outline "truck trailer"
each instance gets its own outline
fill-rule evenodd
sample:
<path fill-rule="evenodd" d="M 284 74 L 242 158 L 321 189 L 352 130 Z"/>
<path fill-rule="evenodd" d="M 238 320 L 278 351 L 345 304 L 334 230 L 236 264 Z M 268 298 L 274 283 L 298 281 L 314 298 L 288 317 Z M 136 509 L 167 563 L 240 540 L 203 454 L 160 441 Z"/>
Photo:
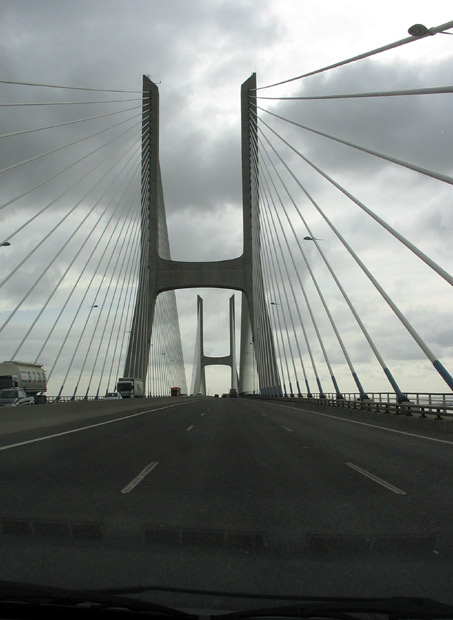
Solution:
<path fill-rule="evenodd" d="M 117 385 L 117 391 L 121 394 L 122 398 L 139 398 L 144 397 L 144 381 L 141 379 L 124 377 L 126 378 L 119 378 Z"/>
<path fill-rule="evenodd" d="M 42 365 L 25 362 L 15 361 L 3 361 L 0 365 L 0 390 L 12 388 L 22 389 L 28 397 L 33 397 L 35 404 L 43 404 L 47 402 L 47 396 L 43 393 L 47 390 L 46 379 L 46 374 Z"/>

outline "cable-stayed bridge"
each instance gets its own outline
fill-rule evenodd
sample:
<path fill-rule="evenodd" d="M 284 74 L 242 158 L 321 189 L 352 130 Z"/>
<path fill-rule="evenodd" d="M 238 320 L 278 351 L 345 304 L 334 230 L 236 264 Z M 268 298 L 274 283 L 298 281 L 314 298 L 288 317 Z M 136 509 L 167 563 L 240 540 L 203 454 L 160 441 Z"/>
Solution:
<path fill-rule="evenodd" d="M 175 289 L 217 287 L 242 292 L 238 392 L 244 394 L 367 399 L 377 392 L 390 392 L 391 398 L 404 403 L 407 392 L 450 392 L 453 387 L 449 325 L 443 319 L 451 299 L 448 247 L 432 250 L 423 237 L 439 237 L 434 246 L 443 245 L 442 228 L 451 228 L 451 163 L 445 158 L 441 136 L 434 136 L 431 145 L 411 138 L 407 146 L 405 118 L 416 119 L 411 131 L 420 136 L 436 115 L 446 112 L 453 88 L 450 84 L 412 85 L 390 89 L 347 92 L 349 66 L 452 28 L 450 23 L 426 31 L 416 30 L 402 41 L 279 83 L 259 86 L 254 74 L 242 84 L 241 95 L 242 217 L 243 252 L 239 257 L 213 262 L 175 261 L 171 258 L 159 154 L 159 93 L 157 85 L 144 75 L 142 90 L 135 92 L 2 81 L 2 178 L 1 317 L 2 359 L 43 363 L 49 380 L 48 393 L 57 397 L 96 398 L 113 389 L 120 375 L 145 379 L 147 394 L 168 395 L 172 385 L 187 389 Z M 409 205 L 426 205 L 417 215 L 425 229 L 420 234 Z M 378 126 L 386 105 L 393 117 L 392 125 Z M 341 76 L 317 81 L 315 93 L 310 77 Z M 346 86 L 332 93 L 330 84 L 340 85 L 344 74 Z M 200 375 L 200 366 L 194 365 L 193 376 Z"/>
<path fill-rule="evenodd" d="M 48 395 L 65 403 L 0 409 L 0 546 L 3 579 L 25 595 L 24 584 L 77 588 L 77 596 L 140 592 L 141 604 L 149 593 L 154 605 L 243 610 L 248 593 L 255 596 L 249 608 L 281 604 L 283 599 L 304 606 L 309 598 L 386 597 L 385 610 L 390 601 L 432 604 L 427 597 L 451 603 L 451 58 L 438 63 L 435 57 L 422 68 L 383 60 L 397 48 L 402 59 L 408 44 L 429 48 L 453 22 L 435 28 L 412 27 L 406 39 L 277 84 L 261 84 L 254 73 L 243 82 L 238 100 L 237 220 L 234 228 L 220 229 L 215 241 L 221 247 L 233 237 L 242 241 L 236 256 L 201 262 L 203 248 L 193 244 L 189 261 L 171 241 L 175 218 L 185 233 L 182 203 L 176 219 L 165 200 L 174 179 L 165 141 L 162 88 L 146 76 L 136 92 L 1 81 L 0 359 L 43 364 L 48 376 Z M 93 400 L 114 389 L 119 376 L 143 380 L 152 399 Z M 203 398 L 212 368 L 222 363 L 229 367 L 224 392 L 231 388 L 248 398 Z M 193 358 L 191 398 L 170 398 L 171 387 L 188 392 L 184 359 L 183 346 L 190 331 L 194 345 L 184 350 L 184 358 Z M 223 337 L 222 351 L 209 348 L 214 333 Z M 356 67 L 367 62 L 357 87 Z M 216 287 L 223 302 L 208 297 Z"/>

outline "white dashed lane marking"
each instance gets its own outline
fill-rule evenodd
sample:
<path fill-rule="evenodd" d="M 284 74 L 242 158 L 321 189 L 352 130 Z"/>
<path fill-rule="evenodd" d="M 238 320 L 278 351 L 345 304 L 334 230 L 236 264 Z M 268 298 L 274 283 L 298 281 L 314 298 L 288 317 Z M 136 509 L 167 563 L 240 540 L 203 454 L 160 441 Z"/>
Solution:
<path fill-rule="evenodd" d="M 121 493 L 124 494 L 128 493 L 134 489 L 158 464 L 158 462 L 152 462 L 146 466 L 127 486 L 122 489 Z"/>
<path fill-rule="evenodd" d="M 402 495 L 406 495 L 406 492 L 398 488 L 386 481 L 363 469 L 358 466 L 349 462 L 345 464 L 350 467 L 362 475 L 370 479 L 391 491 L 394 493 Z"/>

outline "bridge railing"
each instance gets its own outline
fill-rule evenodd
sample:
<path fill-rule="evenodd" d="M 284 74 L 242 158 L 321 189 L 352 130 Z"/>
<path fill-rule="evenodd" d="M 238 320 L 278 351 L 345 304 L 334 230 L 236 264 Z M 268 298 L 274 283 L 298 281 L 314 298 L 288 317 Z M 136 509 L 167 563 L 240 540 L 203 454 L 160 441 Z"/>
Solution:
<path fill-rule="evenodd" d="M 47 403 L 54 404 L 73 402 L 94 401 L 98 401 L 103 400 L 104 395 L 100 395 L 97 397 L 94 395 L 86 397 L 84 396 L 75 396 L 74 398 L 71 396 L 60 396 L 58 399 L 57 396 L 47 396 Z M 153 398 L 161 398 L 166 396 L 170 397 L 170 394 L 165 395 L 145 396 L 144 399 Z"/>
<path fill-rule="evenodd" d="M 321 399 L 318 395 L 314 395 L 310 398 L 306 397 L 277 397 L 248 394 L 243 396 L 252 398 L 290 402 L 297 402 L 312 405 L 320 405 L 332 407 L 352 409 L 388 414 L 401 415 L 410 417 L 417 415 L 422 418 L 426 418 L 430 415 L 434 415 L 435 419 L 442 420 L 444 415 L 453 417 L 453 405 L 452 396 L 447 394 L 433 394 L 430 396 L 444 396 L 449 398 L 444 398 L 436 399 L 435 403 L 433 399 L 423 398 L 428 394 L 420 395 L 417 402 L 415 398 L 411 399 L 416 394 L 408 394 L 409 402 L 399 403 L 394 400 L 377 399 L 373 399 L 371 393 L 369 399 L 360 400 L 358 393 L 355 398 L 350 398 L 339 399 L 334 395 L 330 394 Z"/>
<path fill-rule="evenodd" d="M 57 404 L 61 403 L 74 402 L 76 401 L 79 402 L 87 400 L 90 401 L 96 400 L 96 396 L 89 396 L 86 398 L 83 396 L 75 396 L 74 398 L 71 396 L 60 396 L 59 398 L 56 396 L 47 396 L 47 403 L 53 403 Z M 103 397 L 99 397 L 98 400 L 102 398 Z"/>
<path fill-rule="evenodd" d="M 426 392 L 417 393 L 405 392 L 407 398 L 413 403 L 419 405 L 435 405 L 440 404 L 446 406 L 453 406 L 453 393 L 424 393 Z M 370 400 L 381 403 L 392 403 L 396 402 L 396 396 L 394 392 L 368 392 L 367 394 Z M 360 393 L 348 393 L 342 392 L 343 400 L 354 401 L 360 400 Z M 324 395 L 325 399 L 332 400 L 338 399 L 336 393 L 330 393 L 326 392 Z M 288 394 L 282 398 L 308 398 L 307 394 L 300 396 L 295 393 L 292 395 Z M 318 400 L 323 398 L 320 393 L 311 393 L 311 398 Z M 246 393 L 245 396 L 252 396 L 257 394 Z"/>

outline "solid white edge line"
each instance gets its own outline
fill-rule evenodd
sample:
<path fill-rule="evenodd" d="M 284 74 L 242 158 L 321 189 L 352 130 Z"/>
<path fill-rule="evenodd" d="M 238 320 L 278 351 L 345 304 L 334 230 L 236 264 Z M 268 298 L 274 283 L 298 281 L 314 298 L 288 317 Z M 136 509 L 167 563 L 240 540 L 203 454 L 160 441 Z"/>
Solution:
<path fill-rule="evenodd" d="M 394 493 L 402 495 L 406 495 L 406 492 L 393 485 L 382 479 L 354 464 L 349 462 L 345 463 L 345 464 L 359 473 L 364 476 L 370 479 L 391 491 Z"/>
<path fill-rule="evenodd" d="M 158 464 L 158 462 L 151 462 L 125 487 L 121 491 L 122 495 L 128 493 L 134 489 Z"/>
<path fill-rule="evenodd" d="M 22 446 L 41 441 L 43 441 L 93 428 L 126 420 L 149 413 L 190 403 L 176 403 L 178 404 L 164 406 L 154 409 L 144 411 L 119 418 L 98 423 L 54 434 L 36 438 L 0 447 L 0 451 L 6 450 Z"/>
<path fill-rule="evenodd" d="M 286 409 L 292 409 L 301 412 L 306 412 L 325 417 L 332 418 L 337 420 L 370 427 L 385 431 L 392 432 L 431 441 L 453 445 L 453 441 L 439 439 L 398 430 L 389 428 L 354 420 L 350 420 L 336 416 L 315 411 L 308 409 L 304 409 L 296 407 L 285 405 L 278 403 L 265 403 L 271 406 L 274 405 L 280 406 Z"/>

